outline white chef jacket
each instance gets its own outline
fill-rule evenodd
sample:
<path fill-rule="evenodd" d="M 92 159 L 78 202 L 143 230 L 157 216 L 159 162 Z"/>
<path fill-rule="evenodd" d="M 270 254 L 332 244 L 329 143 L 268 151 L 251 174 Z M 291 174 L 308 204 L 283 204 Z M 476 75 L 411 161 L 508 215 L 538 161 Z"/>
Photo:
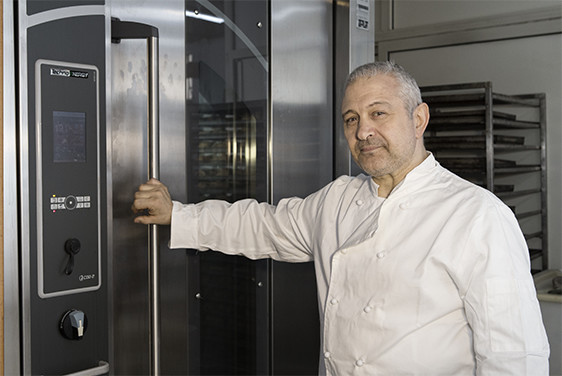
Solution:
<path fill-rule="evenodd" d="M 317 282 L 321 323 L 321 355 L 320 374 L 335 375 L 547 375 L 549 348 L 531 275 L 528 249 L 513 212 L 491 193 L 462 179 L 440 166 L 431 154 L 423 162 L 408 174 L 386 199 L 378 197 L 376 183 L 368 176 L 341 177 L 304 199 L 292 198 L 282 200 L 275 206 L 246 199 L 232 204 L 215 200 L 187 206 L 174 201 L 171 228 L 170 247 L 220 250 L 228 254 L 239 254 L 253 259 L 269 257 L 288 262 L 314 261 Z"/>

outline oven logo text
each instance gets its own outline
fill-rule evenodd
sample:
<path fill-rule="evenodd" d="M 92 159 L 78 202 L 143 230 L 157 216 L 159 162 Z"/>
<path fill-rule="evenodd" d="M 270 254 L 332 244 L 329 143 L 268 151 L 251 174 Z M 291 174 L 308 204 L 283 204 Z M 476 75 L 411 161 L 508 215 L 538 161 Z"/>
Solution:
<path fill-rule="evenodd" d="M 78 277 L 79 281 L 81 282 L 94 279 L 95 278 L 95 274 L 87 274 L 85 275 L 83 274 Z"/>

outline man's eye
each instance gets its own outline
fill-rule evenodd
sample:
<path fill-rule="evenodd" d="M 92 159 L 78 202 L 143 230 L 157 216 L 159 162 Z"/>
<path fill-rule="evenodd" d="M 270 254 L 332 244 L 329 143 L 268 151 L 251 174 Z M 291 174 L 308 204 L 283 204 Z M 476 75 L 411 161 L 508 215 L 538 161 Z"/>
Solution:
<path fill-rule="evenodd" d="M 345 119 L 344 122 L 346 125 L 352 125 L 356 123 L 357 121 L 357 117 L 352 117 Z"/>
<path fill-rule="evenodd" d="M 377 111 L 373 112 L 372 116 L 375 117 L 380 117 L 385 115 L 386 113 L 382 111 Z"/>

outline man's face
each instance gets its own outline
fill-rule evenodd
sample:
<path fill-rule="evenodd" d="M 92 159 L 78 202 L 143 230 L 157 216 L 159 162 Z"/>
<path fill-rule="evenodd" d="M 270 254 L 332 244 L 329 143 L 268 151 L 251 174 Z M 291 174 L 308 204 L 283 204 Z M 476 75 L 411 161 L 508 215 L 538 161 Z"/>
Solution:
<path fill-rule="evenodd" d="M 390 174 L 395 175 L 403 172 L 407 173 L 411 168 L 418 139 L 423 136 L 423 131 L 416 130 L 417 115 L 410 116 L 407 112 L 405 106 L 399 95 L 399 87 L 394 77 L 387 75 L 378 75 L 370 78 L 359 78 L 347 88 L 342 104 L 342 113 L 345 135 L 352 155 L 357 164 L 367 173 L 375 178 Z"/>

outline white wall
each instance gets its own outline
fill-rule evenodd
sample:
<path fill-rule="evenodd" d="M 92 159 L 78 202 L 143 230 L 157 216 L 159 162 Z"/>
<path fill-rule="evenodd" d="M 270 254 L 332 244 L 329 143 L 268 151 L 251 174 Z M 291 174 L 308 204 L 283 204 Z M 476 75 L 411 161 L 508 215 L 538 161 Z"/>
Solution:
<path fill-rule="evenodd" d="M 562 6 L 561 1 L 555 0 L 482 0 L 392 0 L 393 16 L 393 24 L 396 29 L 401 28 L 428 25 L 433 25 L 437 23 L 442 23 L 462 21 L 473 18 L 494 17 L 517 12 L 528 12 L 543 8 L 549 8 L 555 6 Z"/>

